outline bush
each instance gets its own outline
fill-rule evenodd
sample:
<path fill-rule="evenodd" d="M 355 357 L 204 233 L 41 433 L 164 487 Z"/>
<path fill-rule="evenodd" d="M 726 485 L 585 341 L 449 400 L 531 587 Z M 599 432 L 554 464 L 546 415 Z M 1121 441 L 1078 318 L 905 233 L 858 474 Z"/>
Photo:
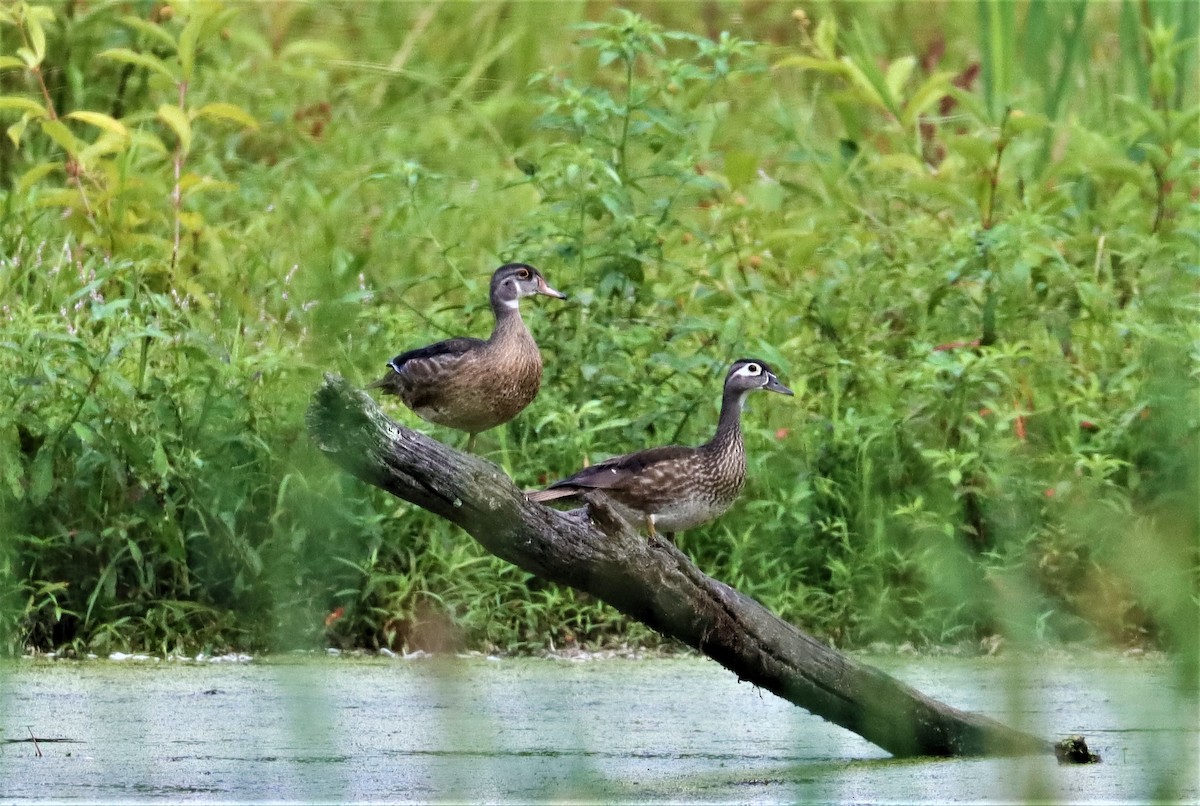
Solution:
<path fill-rule="evenodd" d="M 490 327 L 485 288 L 492 266 L 514 257 L 536 263 L 574 302 L 528 312 L 548 367 L 541 395 L 517 420 L 480 438 L 482 448 L 527 488 L 617 452 L 711 436 L 724 368 L 739 355 L 761 355 L 799 395 L 755 404 L 744 419 L 752 464 L 743 501 L 723 519 L 680 537 L 697 563 L 805 628 L 839 643 L 1101 638 L 1195 649 L 1197 594 L 1196 127 L 1194 10 L 1162 6 L 1145 29 L 1129 9 L 1032 4 L 1023 20 L 1004 2 L 914 28 L 899 5 L 874 13 L 767 14 L 736 33 L 672 30 L 694 22 L 671 6 L 592 21 L 535 6 L 250 6 L 179 3 L 153 7 L 9 5 L 1 13 L 0 109 L 9 130 L 0 158 L 0 290 L 0 413 L 2 633 L 7 648 L 181 651 L 321 645 L 515 649 L 656 639 L 603 606 L 503 565 L 443 523 L 336 473 L 308 447 L 302 411 L 325 369 L 371 378 L 397 350 Z"/>

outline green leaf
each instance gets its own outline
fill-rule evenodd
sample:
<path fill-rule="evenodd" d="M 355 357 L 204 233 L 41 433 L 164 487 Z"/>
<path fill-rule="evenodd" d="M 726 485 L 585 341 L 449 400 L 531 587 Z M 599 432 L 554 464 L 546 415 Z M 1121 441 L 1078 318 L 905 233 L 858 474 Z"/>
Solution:
<path fill-rule="evenodd" d="M 171 468 L 164 449 L 161 442 L 155 442 L 152 452 L 152 460 L 155 472 L 162 479 L 166 479 L 170 474 Z"/>
<path fill-rule="evenodd" d="M 83 165 L 91 165 L 93 158 L 122 153 L 127 149 L 129 141 L 127 137 L 122 137 L 105 131 L 100 137 L 80 151 L 78 158 Z"/>
<path fill-rule="evenodd" d="M 748 151 L 728 151 L 725 156 L 725 172 L 731 188 L 740 188 L 754 179 L 759 163 L 758 154 Z"/>
<path fill-rule="evenodd" d="M 57 143 L 68 155 L 75 157 L 83 147 L 83 143 L 59 120 L 42 120 L 40 125 L 43 132 Z"/>
<path fill-rule="evenodd" d="M 841 61 L 820 59 L 802 55 L 783 57 L 772 66 L 777 69 L 784 67 L 796 67 L 802 69 L 836 74 L 844 76 L 848 76 L 847 68 Z"/>
<path fill-rule="evenodd" d="M 346 58 L 346 53 L 335 44 L 327 41 L 321 40 L 298 39 L 290 42 L 282 47 L 278 57 L 282 61 L 303 60 L 310 59 L 318 61 L 339 61 Z M 362 63 L 350 63 L 350 66 L 357 66 L 363 69 L 377 69 L 381 66 L 364 62 Z M 387 70 L 384 65 L 382 72 L 395 72 Z M 403 74 L 410 74 L 406 70 Z"/>
<path fill-rule="evenodd" d="M 161 26 L 132 15 L 123 15 L 118 18 L 120 23 L 134 30 L 156 39 L 163 45 L 173 50 L 178 48 L 175 40 L 168 31 Z"/>
<path fill-rule="evenodd" d="M 219 120 L 227 120 L 239 123 L 251 129 L 257 129 L 259 125 L 256 119 L 242 108 L 234 104 L 222 102 L 216 102 L 203 105 L 195 113 L 196 118 L 205 118 Z"/>
<path fill-rule="evenodd" d="M 1200 106 L 1195 106 L 1189 110 L 1186 110 L 1181 114 L 1172 117 L 1167 139 L 1172 140 L 1177 138 L 1181 138 L 1196 131 L 1198 122 L 1200 122 Z"/>
<path fill-rule="evenodd" d="M 900 97 L 906 84 L 910 78 L 917 63 L 916 57 L 910 55 L 897 59 L 888 65 L 884 78 L 886 87 L 893 98 Z"/>
<path fill-rule="evenodd" d="M 30 116 L 27 112 L 15 123 L 10 126 L 7 130 L 7 134 L 9 138 L 13 143 L 15 147 L 19 148 L 21 139 L 30 120 Z"/>
<path fill-rule="evenodd" d="M 39 117 L 49 117 L 47 110 L 39 103 L 31 99 L 18 96 L 0 96 L 0 110 L 7 109 L 20 109 Z"/>
<path fill-rule="evenodd" d="M 908 129 L 914 126 L 919 118 L 926 110 L 945 96 L 953 75 L 948 72 L 939 72 L 931 75 L 921 84 L 904 105 L 901 117 L 901 122 L 904 128 Z"/>
<path fill-rule="evenodd" d="M 923 162 L 911 154 L 903 153 L 881 155 L 872 162 L 871 167 L 883 169 L 888 172 L 898 172 L 910 174 L 916 176 L 927 176 L 930 172 Z"/>
<path fill-rule="evenodd" d="M 1161 115 L 1148 105 L 1124 96 L 1117 96 L 1116 105 L 1118 109 L 1135 118 L 1160 142 L 1166 138 L 1166 126 Z"/>
<path fill-rule="evenodd" d="M 836 18 L 832 12 L 824 15 L 818 23 L 813 38 L 818 55 L 830 60 L 837 60 L 837 50 L 836 45 L 838 33 Z"/>
<path fill-rule="evenodd" d="M 30 66 L 38 65 L 43 61 L 45 54 L 46 41 L 45 32 L 40 19 L 40 15 L 31 13 L 25 15 L 25 26 L 28 33 L 30 43 L 35 61 Z"/>
<path fill-rule="evenodd" d="M 122 123 L 106 114 L 88 111 L 76 111 L 66 114 L 67 118 L 81 121 L 123 137 L 128 137 L 128 131 Z"/>
<path fill-rule="evenodd" d="M 1040 131 L 1049 125 L 1049 118 L 1044 114 L 1013 109 L 1006 123 L 1006 129 L 1015 135 L 1034 131 Z"/>
<path fill-rule="evenodd" d="M 185 192 L 190 193 L 208 190 L 234 190 L 239 186 L 235 183 L 222 181 L 206 176 L 189 172 L 182 175 L 180 179 L 180 188 Z"/>
<path fill-rule="evenodd" d="M 47 441 L 38 451 L 31 467 L 28 492 L 29 500 L 35 505 L 43 503 L 48 497 L 53 487 L 53 441 Z"/>
<path fill-rule="evenodd" d="M 135 564 L 138 568 L 142 567 L 144 563 L 143 553 L 133 539 L 127 539 L 127 546 L 129 553 Z"/>
<path fill-rule="evenodd" d="M 157 115 L 175 134 L 178 140 L 180 148 L 184 154 L 189 153 L 192 135 L 190 121 L 186 113 L 178 107 L 168 104 L 162 104 L 157 111 Z"/>
<path fill-rule="evenodd" d="M 80 200 L 80 196 L 78 190 L 74 189 L 60 189 L 41 193 L 37 196 L 36 203 L 39 207 L 59 207 L 73 209 L 79 206 Z"/>
<path fill-rule="evenodd" d="M 162 75 L 174 83 L 178 83 L 179 78 L 165 62 L 151 55 L 136 52 L 126 48 L 114 48 L 101 52 L 97 58 L 106 58 L 118 62 L 140 66 L 158 73 Z"/>
<path fill-rule="evenodd" d="M 1166 151 L 1162 148 L 1156 145 L 1149 143 L 1141 143 L 1136 147 L 1141 150 L 1147 160 L 1153 165 L 1160 168 L 1169 164 L 1170 159 Z"/>
<path fill-rule="evenodd" d="M 166 156 L 170 154 L 170 150 L 159 137 L 152 133 L 144 130 L 139 129 L 131 133 L 130 142 L 131 147 L 142 146 L 147 147 L 156 153 L 162 156 Z"/>
<path fill-rule="evenodd" d="M 0 56 L 0 70 L 5 69 L 11 69 L 15 68 L 19 69 L 23 69 L 27 66 L 23 60 L 10 56 Z"/>
<path fill-rule="evenodd" d="M 77 421 L 72 424 L 72 430 L 81 443 L 90 446 L 97 441 L 97 435 L 95 431 L 86 424 Z"/>
<path fill-rule="evenodd" d="M 0 475 L 13 499 L 20 500 L 24 495 L 22 464 L 18 457 L 20 446 L 17 430 L 15 426 L 8 426 L 0 430 Z"/>
<path fill-rule="evenodd" d="M 21 175 L 17 182 L 16 187 L 17 191 L 21 193 L 26 192 L 48 175 L 63 168 L 63 164 L 56 162 L 44 162 L 36 165 Z"/>
<path fill-rule="evenodd" d="M 956 100 L 967 114 L 980 123 L 987 123 L 991 120 L 983 100 L 978 94 L 955 86 L 947 87 L 948 94 Z"/>
<path fill-rule="evenodd" d="M 54 10 L 47 5 L 27 5 L 25 11 L 27 18 L 34 19 L 43 24 L 54 22 Z"/>
<path fill-rule="evenodd" d="M 190 81 L 193 75 L 196 49 L 196 45 L 204 22 L 204 17 L 197 13 L 192 13 L 180 34 L 177 51 L 182 75 L 184 81 Z"/>
<path fill-rule="evenodd" d="M 847 77 L 859 92 L 859 96 L 871 104 L 885 110 L 889 110 L 891 106 L 890 102 L 880 92 L 881 85 L 876 85 L 863 69 L 848 56 L 844 56 L 841 61 L 846 70 Z"/>

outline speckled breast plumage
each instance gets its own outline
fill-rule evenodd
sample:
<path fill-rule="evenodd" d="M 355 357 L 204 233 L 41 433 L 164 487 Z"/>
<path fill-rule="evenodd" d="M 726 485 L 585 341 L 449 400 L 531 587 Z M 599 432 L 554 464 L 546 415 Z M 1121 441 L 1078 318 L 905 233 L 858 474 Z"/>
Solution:
<path fill-rule="evenodd" d="M 744 485 L 745 477 L 744 453 L 733 446 L 724 446 L 726 450 L 702 450 L 684 458 L 658 463 L 630 482 L 629 486 L 607 491 L 617 502 L 641 516 L 653 516 L 656 527 L 665 532 L 683 531 L 715 519 L 728 510 L 737 499 Z"/>
<path fill-rule="evenodd" d="M 401 398 L 414 412 L 427 421 L 472 433 L 485 431 L 512 419 L 537 396 L 542 378 L 542 360 L 532 337 L 505 348 L 488 345 L 463 356 L 456 356 L 452 366 L 432 367 L 428 365 L 404 369 L 396 378 Z M 437 384 L 428 383 L 422 375 L 434 371 L 440 376 Z"/>

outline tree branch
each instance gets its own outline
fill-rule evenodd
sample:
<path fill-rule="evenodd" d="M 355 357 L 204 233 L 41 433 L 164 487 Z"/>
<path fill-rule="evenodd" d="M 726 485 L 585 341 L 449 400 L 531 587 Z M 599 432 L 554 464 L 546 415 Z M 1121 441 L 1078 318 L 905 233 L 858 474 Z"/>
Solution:
<path fill-rule="evenodd" d="M 702 652 L 739 676 L 859 735 L 897 756 L 1005 755 L 1054 751 L 1052 743 L 979 715 L 960 711 L 931 699 L 903 683 L 830 648 L 772 614 L 756 601 L 703 573 L 675 546 L 660 538 L 646 539 L 628 524 L 601 493 L 587 495 L 588 508 L 562 513 L 529 501 L 497 466 L 477 456 L 464 454 L 390 420 L 370 397 L 337 376 L 327 375 L 306 413 L 309 431 L 320 450 L 336 464 L 362 480 L 439 515 L 464 529 L 491 553 L 539 577 L 590 593 L 623 613 Z M 1093 760 L 1079 737 L 1072 737 L 1081 760 Z"/>

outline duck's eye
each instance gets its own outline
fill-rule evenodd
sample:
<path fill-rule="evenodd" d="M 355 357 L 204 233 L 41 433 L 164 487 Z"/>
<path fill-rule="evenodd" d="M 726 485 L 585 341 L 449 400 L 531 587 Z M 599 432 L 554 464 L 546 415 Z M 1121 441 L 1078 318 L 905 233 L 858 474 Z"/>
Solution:
<path fill-rule="evenodd" d="M 761 366 L 755 363 L 747 364 L 745 369 L 747 373 L 752 375 L 756 375 L 760 374 L 762 370 Z"/>
<path fill-rule="evenodd" d="M 522 280 L 527 280 L 530 276 L 530 272 L 526 269 L 523 268 L 518 270 L 517 277 Z"/>

